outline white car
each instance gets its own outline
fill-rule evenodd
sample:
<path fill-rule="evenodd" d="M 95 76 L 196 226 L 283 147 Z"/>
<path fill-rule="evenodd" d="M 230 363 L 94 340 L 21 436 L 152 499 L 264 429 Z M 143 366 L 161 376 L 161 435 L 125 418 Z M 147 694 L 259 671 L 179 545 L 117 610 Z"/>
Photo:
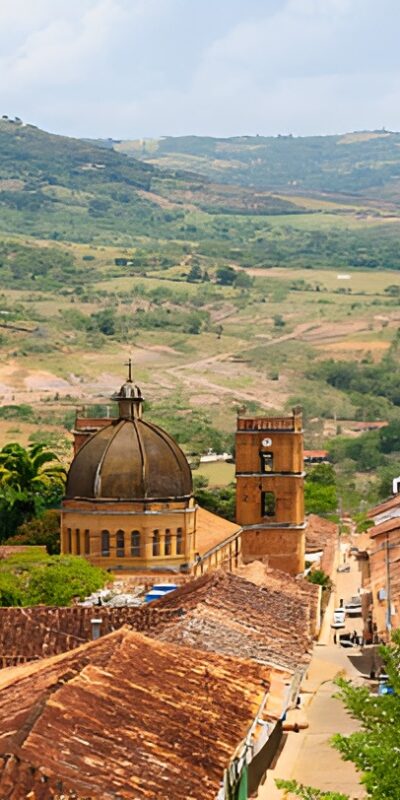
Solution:
<path fill-rule="evenodd" d="M 344 609 L 342 608 L 338 608 L 334 610 L 333 615 L 333 620 L 331 624 L 331 627 L 336 629 L 345 627 L 345 618 L 346 614 Z"/>

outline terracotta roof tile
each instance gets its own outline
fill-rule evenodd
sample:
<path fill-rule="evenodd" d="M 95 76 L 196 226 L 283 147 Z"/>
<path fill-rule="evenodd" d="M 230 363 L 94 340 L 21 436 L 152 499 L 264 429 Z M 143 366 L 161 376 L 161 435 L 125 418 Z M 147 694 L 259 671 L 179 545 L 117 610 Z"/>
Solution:
<path fill-rule="evenodd" d="M 234 534 L 241 530 L 240 526 L 199 507 L 197 510 L 196 527 L 196 550 L 202 555 Z"/>
<path fill-rule="evenodd" d="M 253 721 L 267 686 L 268 671 L 262 665 L 156 641 L 124 628 L 66 654 L 0 673 L 0 796 L 20 800 L 27 798 L 46 800 L 73 789 L 80 797 L 106 800 L 147 798 L 151 800 L 205 800 L 215 798 L 225 767 Z"/>
<path fill-rule="evenodd" d="M 311 639 L 310 606 L 309 597 L 292 596 L 265 586 L 260 587 L 234 574 L 217 571 L 207 574 L 185 585 L 156 603 L 154 607 L 181 609 L 182 616 L 169 623 L 161 624 L 151 630 L 150 635 L 165 640 L 186 643 L 198 648 L 253 659 L 293 669 L 308 662 Z"/>
<path fill-rule="evenodd" d="M 400 531 L 400 517 L 393 517 L 369 529 L 368 532 L 369 537 L 373 539 L 374 538 L 384 534 L 389 533 L 393 531 Z"/>
<path fill-rule="evenodd" d="M 315 552 L 324 549 L 329 542 L 337 540 L 338 530 L 337 524 L 321 517 L 315 514 L 311 514 L 307 516 L 306 539 L 306 552 Z"/>
<path fill-rule="evenodd" d="M 368 515 L 371 519 L 381 514 L 396 508 L 400 508 L 400 494 L 397 494 L 392 497 L 386 500 L 372 508 L 368 511 Z"/>

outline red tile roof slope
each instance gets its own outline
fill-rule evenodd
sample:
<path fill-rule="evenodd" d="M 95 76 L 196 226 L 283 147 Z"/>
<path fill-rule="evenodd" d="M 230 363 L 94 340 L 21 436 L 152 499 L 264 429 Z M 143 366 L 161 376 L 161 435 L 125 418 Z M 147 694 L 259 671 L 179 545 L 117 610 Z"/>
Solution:
<path fill-rule="evenodd" d="M 277 591 L 284 595 L 288 595 L 309 608 L 311 626 L 310 635 L 315 635 L 318 619 L 319 595 L 320 591 L 318 586 L 299 576 L 293 577 L 284 572 L 271 568 L 259 561 L 255 561 L 236 569 L 234 573 L 257 585 L 268 589 Z"/>
<path fill-rule="evenodd" d="M 206 800 L 215 798 L 225 767 L 253 721 L 267 686 L 268 673 L 262 665 L 164 644 L 125 628 L 63 655 L 0 673 L 0 798 L 48 800 L 73 789 L 80 798 L 135 800 L 145 798 L 152 800 Z"/>
<path fill-rule="evenodd" d="M 334 540 L 336 541 L 338 534 L 338 529 L 337 524 L 315 514 L 309 514 L 307 518 L 306 537 L 306 552 L 316 552 L 325 548 L 327 544 Z"/>
<path fill-rule="evenodd" d="M 257 660 L 294 669 L 300 665 L 308 662 L 311 639 L 310 606 L 308 599 L 301 601 L 299 596 L 294 597 L 272 589 L 267 586 L 260 587 L 234 574 L 217 571 L 207 574 L 185 585 L 156 603 L 154 607 L 181 609 L 182 617 L 153 629 L 149 635 L 165 640 L 185 643 L 199 648 Z"/>
<path fill-rule="evenodd" d="M 56 608 L 39 606 L 24 608 L 13 607 L 9 608 L 0 608 L 0 667 L 12 666 L 19 662 L 51 656 L 70 650 L 92 639 L 91 620 L 95 616 L 102 620 L 101 629 L 102 636 L 127 625 L 138 631 L 145 632 L 151 627 L 159 623 L 160 619 L 170 618 L 178 614 L 171 609 L 160 610 L 146 605 L 136 608 L 100 608 L 70 607 Z"/>
<path fill-rule="evenodd" d="M 392 497 L 386 500 L 372 508 L 368 512 L 368 517 L 372 518 L 386 512 L 396 508 L 400 507 L 400 494 L 397 494 Z"/>
<path fill-rule="evenodd" d="M 391 532 L 396 530 L 400 531 L 400 515 L 399 517 L 395 517 L 382 522 L 368 530 L 368 534 L 370 538 L 374 538 L 380 535 Z"/>
<path fill-rule="evenodd" d="M 196 550 L 202 555 L 222 542 L 241 530 L 240 526 L 212 513 L 202 507 L 197 508 L 196 525 Z"/>

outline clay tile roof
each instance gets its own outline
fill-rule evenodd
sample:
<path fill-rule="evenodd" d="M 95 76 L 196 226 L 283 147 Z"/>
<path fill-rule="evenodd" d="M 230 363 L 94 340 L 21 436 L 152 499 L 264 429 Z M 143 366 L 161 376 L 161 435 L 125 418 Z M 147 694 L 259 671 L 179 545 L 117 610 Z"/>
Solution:
<path fill-rule="evenodd" d="M 310 614 L 310 603 L 308 599 L 300 603 L 299 596 L 291 596 L 265 586 L 261 587 L 234 574 L 217 571 L 205 575 L 185 585 L 156 603 L 156 608 L 181 608 L 182 618 L 151 630 L 150 635 L 169 641 L 184 643 L 199 648 L 241 657 L 256 659 L 263 662 L 292 669 L 308 662 L 311 637 Z"/>
<path fill-rule="evenodd" d="M 368 517 L 372 518 L 386 512 L 396 508 L 400 507 L 400 494 L 396 494 L 395 496 L 391 497 L 374 507 L 368 511 Z"/>
<path fill-rule="evenodd" d="M 384 534 L 393 531 L 400 531 L 400 517 L 394 517 L 379 524 L 373 527 L 368 530 L 368 534 L 370 538 L 374 538 Z"/>
<path fill-rule="evenodd" d="M 224 770 L 255 716 L 266 689 L 266 669 L 262 665 L 162 643 L 123 628 L 118 631 L 64 654 L 32 664 L 0 672 L 0 797 L 16 800 L 27 798 L 46 800 L 74 790 L 80 798 L 102 800 L 147 798 L 151 800 L 205 800 L 216 796 Z"/>
<path fill-rule="evenodd" d="M 306 552 L 316 552 L 320 550 L 324 550 L 327 545 L 336 539 L 338 531 L 336 523 L 327 520 L 315 514 L 311 514 L 307 516 L 306 539 Z"/>
<path fill-rule="evenodd" d="M 203 554 L 241 530 L 240 526 L 199 507 L 197 510 L 196 525 L 196 550 L 201 554 Z"/>

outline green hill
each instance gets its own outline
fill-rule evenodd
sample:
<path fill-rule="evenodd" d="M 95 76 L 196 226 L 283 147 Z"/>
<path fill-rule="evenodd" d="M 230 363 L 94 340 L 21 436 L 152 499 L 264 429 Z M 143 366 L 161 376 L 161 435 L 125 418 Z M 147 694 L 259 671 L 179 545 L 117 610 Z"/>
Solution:
<path fill-rule="evenodd" d="M 400 134 L 353 134 L 342 137 L 276 138 L 244 137 L 225 140 L 197 137 L 168 138 L 157 141 L 134 143 L 92 142 L 56 136 L 20 122 L 2 119 L 0 125 L 0 233 L 25 235 L 46 240 L 135 248 L 146 254 L 132 266 L 152 265 L 168 267 L 179 264 L 185 253 L 203 259 L 204 267 L 213 269 L 222 263 L 246 267 L 267 267 L 400 268 L 400 210 L 397 203 L 397 189 L 400 166 Z M 6 251 L 8 265 L 13 255 Z"/>
<path fill-rule="evenodd" d="M 265 190 L 320 192 L 376 196 L 398 200 L 400 196 L 400 133 L 376 131 L 333 136 L 295 137 L 291 136 L 266 137 L 260 136 L 231 137 L 227 139 L 191 136 L 115 143 L 115 149 L 161 165 L 193 169 L 215 180 L 243 185 Z"/>

